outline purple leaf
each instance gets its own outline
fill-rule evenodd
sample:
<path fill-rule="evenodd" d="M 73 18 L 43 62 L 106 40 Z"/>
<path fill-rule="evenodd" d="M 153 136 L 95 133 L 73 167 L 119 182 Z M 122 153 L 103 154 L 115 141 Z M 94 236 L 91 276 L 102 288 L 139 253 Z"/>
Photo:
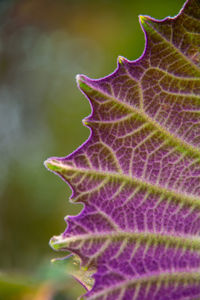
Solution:
<path fill-rule="evenodd" d="M 146 48 L 141 58 L 132 62 L 119 56 L 117 70 L 107 77 L 97 80 L 92 80 L 80 74 L 77 79 L 80 88 L 90 101 L 92 114 L 83 121 L 91 130 L 90 138 L 79 148 L 69 156 L 62 158 L 53 157 L 45 162 L 47 168 L 58 174 L 71 186 L 73 193 L 70 201 L 84 203 L 84 208 L 78 216 L 67 217 L 67 229 L 61 236 L 51 238 L 51 245 L 55 250 L 70 251 L 80 257 L 83 265 L 89 270 L 97 269 L 93 276 L 95 280 L 93 288 L 85 295 L 85 299 L 108 300 L 122 299 L 147 300 L 200 299 L 200 126 L 200 0 L 188 0 L 179 14 L 174 18 L 168 18 L 158 21 L 146 16 L 141 16 L 140 21 L 146 37 Z"/>

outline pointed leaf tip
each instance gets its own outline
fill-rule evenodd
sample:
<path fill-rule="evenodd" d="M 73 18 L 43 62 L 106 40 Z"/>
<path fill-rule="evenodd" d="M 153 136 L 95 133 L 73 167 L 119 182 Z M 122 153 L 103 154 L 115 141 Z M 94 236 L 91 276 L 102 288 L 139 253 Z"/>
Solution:
<path fill-rule="evenodd" d="M 77 74 L 76 77 L 76 81 L 79 85 L 80 81 L 84 81 L 84 79 L 82 75 L 81 74 Z"/>
<path fill-rule="evenodd" d="M 147 16 L 143 15 L 139 15 L 139 19 L 141 24 L 144 24 L 145 22 L 148 18 Z"/>
<path fill-rule="evenodd" d="M 59 250 L 60 249 L 60 245 L 59 240 L 60 240 L 60 236 L 54 236 L 50 239 L 49 243 L 50 247 L 55 250 Z"/>
<path fill-rule="evenodd" d="M 82 91 L 86 93 L 92 91 L 92 89 L 87 83 L 86 79 L 84 75 L 77 75 L 76 78 L 77 83 L 79 87 Z"/>
<path fill-rule="evenodd" d="M 61 165 L 56 159 L 50 159 L 52 158 L 48 159 L 44 162 L 45 167 L 49 170 L 55 172 L 60 172 L 62 170 L 62 166 Z"/>
<path fill-rule="evenodd" d="M 118 56 L 118 63 L 121 64 L 125 63 L 126 59 L 122 56 Z"/>

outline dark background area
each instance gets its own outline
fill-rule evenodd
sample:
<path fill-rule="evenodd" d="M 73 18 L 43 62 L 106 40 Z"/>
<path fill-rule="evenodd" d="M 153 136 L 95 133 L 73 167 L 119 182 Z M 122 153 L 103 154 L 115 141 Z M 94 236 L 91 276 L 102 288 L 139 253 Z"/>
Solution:
<path fill-rule="evenodd" d="M 0 0 L 0 155 L 1 159 L 0 180 L 0 272 L 11 274 L 20 274 L 32 276 L 44 265 L 49 264 L 51 259 L 58 256 L 48 245 L 48 241 L 53 235 L 57 235 L 64 231 L 66 226 L 64 219 L 65 215 L 74 214 L 80 211 L 81 206 L 69 204 L 68 199 L 71 192 L 65 183 L 44 168 L 43 161 L 50 156 L 65 156 L 75 149 L 86 140 L 90 131 L 82 125 L 81 120 L 90 113 L 89 103 L 76 87 L 75 74 L 82 73 L 92 78 L 98 78 L 109 74 L 116 68 L 117 56 L 121 55 L 131 60 L 138 58 L 142 54 L 144 47 L 144 34 L 140 27 L 138 19 L 138 14 L 146 14 L 158 19 L 177 14 L 184 3 L 183 0 L 170 0 L 166 1 L 150 0 L 120 0 L 70 0 Z M 83 291 L 76 290 L 70 300 Z"/>

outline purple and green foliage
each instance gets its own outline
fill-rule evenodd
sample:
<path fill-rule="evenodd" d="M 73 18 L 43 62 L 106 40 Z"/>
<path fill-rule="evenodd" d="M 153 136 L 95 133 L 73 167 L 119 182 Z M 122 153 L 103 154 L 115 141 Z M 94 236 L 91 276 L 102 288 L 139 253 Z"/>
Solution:
<path fill-rule="evenodd" d="M 90 101 L 92 114 L 84 120 L 84 124 L 90 128 L 91 132 L 89 139 L 79 148 L 67 157 L 62 158 L 52 157 L 45 162 L 47 168 L 61 176 L 71 186 L 73 193 L 70 201 L 84 203 L 84 208 L 78 216 L 67 217 L 67 228 L 64 233 L 51 239 L 51 245 L 55 250 L 70 251 L 81 258 L 83 266 L 88 270 L 95 270 L 93 276 L 95 282 L 93 288 L 85 294 L 85 299 L 112 300 L 147 300 L 200 299 L 200 128 L 200 0 L 188 0 L 179 14 L 174 18 L 168 18 L 158 21 L 146 16 L 141 16 L 140 21 L 146 37 L 146 48 L 141 58 L 132 62 L 119 56 L 117 70 L 107 77 L 97 80 L 92 80 L 80 74 L 77 79 L 80 88 Z"/>

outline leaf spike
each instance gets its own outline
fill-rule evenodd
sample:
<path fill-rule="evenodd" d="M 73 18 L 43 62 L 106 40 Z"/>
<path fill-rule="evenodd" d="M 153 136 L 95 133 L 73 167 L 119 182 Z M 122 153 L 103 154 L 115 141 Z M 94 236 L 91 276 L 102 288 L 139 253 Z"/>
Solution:
<path fill-rule="evenodd" d="M 143 28 L 145 32 L 153 32 L 153 30 L 151 24 L 153 21 L 154 23 L 154 20 L 148 16 L 144 15 L 140 15 L 139 18 L 140 23 L 142 28 Z"/>
<path fill-rule="evenodd" d="M 77 74 L 76 77 L 76 81 L 78 84 L 83 81 L 84 81 L 84 76 L 81 74 Z"/>
<path fill-rule="evenodd" d="M 63 170 L 63 164 L 58 161 L 60 160 L 57 160 L 57 159 L 53 157 L 54 158 L 51 158 L 47 159 L 44 163 L 45 167 L 51 171 L 61 173 Z M 68 165 L 65 165 L 65 170 L 68 169 L 68 170 L 72 168 Z"/>
<path fill-rule="evenodd" d="M 78 74 L 76 77 L 76 80 L 79 87 L 81 91 L 86 92 L 84 93 L 91 92 L 92 90 L 92 88 L 85 82 L 87 82 L 85 76 L 83 75 Z"/>
<path fill-rule="evenodd" d="M 124 64 L 126 61 L 126 59 L 122 56 L 118 56 L 118 63 L 120 64 Z"/>
<path fill-rule="evenodd" d="M 90 123 L 87 118 L 86 118 L 82 120 L 82 122 L 85 126 L 89 126 L 90 124 Z"/>
<path fill-rule="evenodd" d="M 144 22 L 150 18 L 145 15 L 139 15 L 139 20 L 142 25 L 147 22 Z"/>
<path fill-rule="evenodd" d="M 60 240 L 60 236 L 54 236 L 50 239 L 49 244 L 51 247 L 52 248 L 55 250 L 59 250 L 60 249 L 59 245 L 60 246 L 58 243 Z"/>
<path fill-rule="evenodd" d="M 47 169 L 52 170 L 52 159 L 48 159 L 44 161 L 44 164 Z"/>

